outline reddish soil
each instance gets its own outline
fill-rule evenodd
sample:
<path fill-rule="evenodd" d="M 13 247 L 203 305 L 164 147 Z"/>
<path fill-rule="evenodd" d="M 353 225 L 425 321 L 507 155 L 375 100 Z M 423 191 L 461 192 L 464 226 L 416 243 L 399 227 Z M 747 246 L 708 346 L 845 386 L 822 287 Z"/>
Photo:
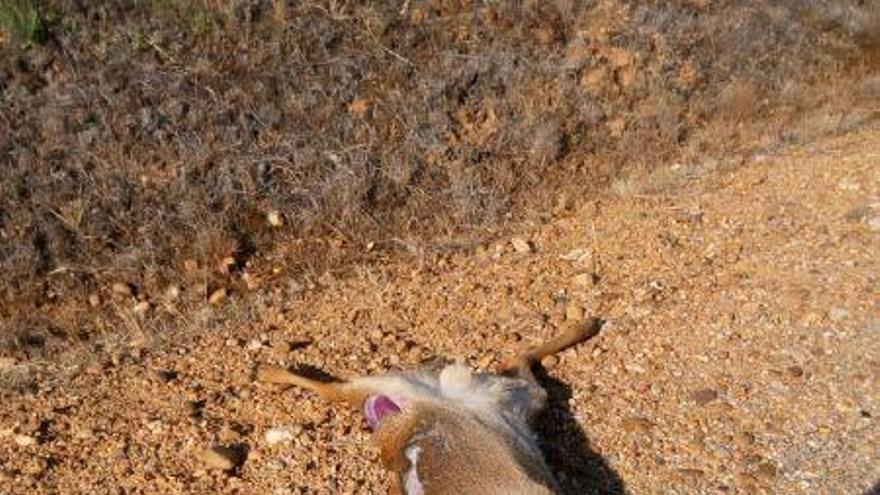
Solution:
<path fill-rule="evenodd" d="M 688 167 L 712 160 L 744 159 L 752 153 L 857 128 L 877 121 L 880 80 L 877 71 L 877 2 L 577 1 L 511 3 L 425 0 L 399 3 L 285 2 L 275 0 L 151 1 L 1 0 L 0 5 L 0 197 L 0 347 L 40 353 L 29 341 L 65 346 L 70 339 L 88 339 L 125 324 L 113 307 L 88 304 L 89 296 L 107 297 L 114 283 L 127 283 L 142 300 L 156 299 L 172 283 L 186 288 L 181 297 L 203 302 L 217 289 L 244 294 L 251 288 L 240 278 L 279 263 L 300 283 L 363 260 L 469 247 L 500 235 L 513 223 L 548 216 L 568 199 L 598 194 L 618 179 L 676 161 Z M 271 213 L 285 222 L 279 229 L 266 222 Z"/>
<path fill-rule="evenodd" d="M 329 372 L 356 374 L 411 367 L 435 356 L 464 357 L 483 369 L 571 321 L 596 313 L 608 321 L 597 338 L 547 363 L 553 407 L 538 425 L 551 464 L 569 493 L 862 493 L 880 478 L 880 386 L 880 284 L 880 133 L 866 131 L 754 157 L 744 163 L 665 167 L 666 172 L 618 186 L 627 193 L 598 195 L 544 223 L 521 225 L 514 237 L 478 248 L 418 261 L 360 264 L 348 277 L 325 277 L 312 289 L 282 279 L 266 283 L 253 296 L 220 300 L 215 307 L 189 307 L 167 300 L 150 311 L 173 313 L 176 324 L 153 334 L 141 330 L 149 317 L 127 309 L 137 298 L 117 295 L 114 301 L 131 325 L 94 345 L 76 345 L 50 359 L 7 359 L 1 372 L 7 385 L 0 407 L 0 468 L 3 493 L 379 493 L 386 486 L 361 417 L 331 406 L 302 391 L 275 389 L 253 383 L 252 372 L 257 363 L 318 366 Z M 201 457 L 212 445 L 237 449 L 232 470 L 211 469 Z M 264 437 L 268 429 L 287 425 L 293 439 L 270 446 Z M 643 193 L 663 177 L 665 193 Z"/>
<path fill-rule="evenodd" d="M 461 356 L 482 368 L 588 314 L 609 321 L 598 338 L 547 363 L 551 407 L 538 425 L 548 457 L 568 493 L 862 493 L 880 480 L 878 430 L 880 162 L 880 1 L 711 1 L 705 0 L 494 2 L 427 0 L 372 2 L 249 0 L 0 0 L 0 493 L 374 493 L 386 486 L 360 418 L 300 392 L 272 390 L 251 382 L 256 363 L 306 364 L 348 374 L 407 368 L 437 356 Z M 286 425 L 292 440 L 269 446 L 264 433 Z M 210 466 L 203 453 L 211 447 L 227 448 Z"/>

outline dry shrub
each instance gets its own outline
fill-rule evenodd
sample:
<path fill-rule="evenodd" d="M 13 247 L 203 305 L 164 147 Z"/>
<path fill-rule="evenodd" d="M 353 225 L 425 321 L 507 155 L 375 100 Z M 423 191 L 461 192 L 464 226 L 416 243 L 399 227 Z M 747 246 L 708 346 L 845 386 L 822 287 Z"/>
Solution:
<path fill-rule="evenodd" d="M 130 281 L 144 297 L 155 298 L 169 283 L 190 283 L 184 265 L 195 263 L 201 285 L 192 294 L 235 284 L 240 274 L 284 266 L 290 277 L 401 249 L 415 251 L 493 234 L 523 211 L 550 212 L 561 188 L 569 195 L 583 195 L 609 184 L 620 170 L 646 170 L 671 159 L 723 154 L 799 136 L 785 127 L 806 121 L 818 105 L 855 104 L 869 89 L 843 102 L 838 88 L 869 70 L 863 25 L 873 12 L 854 3 L 831 24 L 813 21 L 820 9 L 798 2 L 496 2 L 413 1 L 405 4 L 331 2 L 122 0 L 91 2 L 57 0 L 31 4 L 56 14 L 45 44 L 0 44 L 0 267 L 4 273 L 0 310 L 8 334 L 65 326 L 59 300 L 83 303 L 90 292 L 105 293 L 113 280 Z M 268 211 L 279 211 L 287 221 L 282 229 L 270 228 L 265 218 Z M 216 268 L 231 256 L 234 269 Z"/>

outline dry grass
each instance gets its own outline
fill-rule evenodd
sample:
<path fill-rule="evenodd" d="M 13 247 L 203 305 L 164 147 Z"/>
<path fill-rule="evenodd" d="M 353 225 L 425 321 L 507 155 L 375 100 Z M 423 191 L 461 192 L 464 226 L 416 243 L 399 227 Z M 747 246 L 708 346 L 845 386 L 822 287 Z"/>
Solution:
<path fill-rule="evenodd" d="M 657 164 L 678 159 L 690 162 L 838 130 L 815 115 L 845 113 L 870 99 L 871 79 L 861 92 L 840 91 L 869 74 L 873 32 L 865 27 L 877 12 L 875 4 L 785 2 L 769 7 L 763 2 L 587 2 L 338 2 L 117 0 L 104 2 L 5 0 L 0 4 L 0 163 L 0 265 L 4 281 L 0 290 L 1 331 L 24 349 L 55 335 L 87 338 L 119 323 L 109 285 L 122 280 L 135 286 L 134 295 L 118 303 L 157 302 L 168 286 L 179 286 L 188 300 L 204 302 L 219 286 L 245 292 L 251 280 L 293 279 L 304 285 L 345 262 L 483 239 L 525 211 L 550 212 L 562 190 L 572 198 L 604 188 L 622 171 L 643 173 Z M 274 229 L 265 219 L 272 210 L 282 213 L 285 226 Z M 90 294 L 103 299 L 95 310 L 86 301 Z"/>

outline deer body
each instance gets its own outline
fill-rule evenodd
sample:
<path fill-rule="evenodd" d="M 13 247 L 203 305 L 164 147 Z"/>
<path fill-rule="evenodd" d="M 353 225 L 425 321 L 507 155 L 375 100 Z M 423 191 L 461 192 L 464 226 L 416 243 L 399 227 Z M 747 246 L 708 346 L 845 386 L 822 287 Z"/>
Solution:
<path fill-rule="evenodd" d="M 383 465 L 393 474 L 392 492 L 400 495 L 501 494 L 536 495 L 558 493 L 558 486 L 546 463 L 529 423 L 546 403 L 546 392 L 533 377 L 530 369 L 533 362 L 584 340 L 599 330 L 599 320 L 592 320 L 589 324 L 569 331 L 537 348 L 520 355 L 509 363 L 500 367 L 498 374 L 476 373 L 461 364 L 450 364 L 440 368 L 362 377 L 336 382 L 315 381 L 280 368 L 261 367 L 257 376 L 260 381 L 296 385 L 315 391 L 329 400 L 342 401 L 361 409 L 374 432 L 373 441 L 378 448 Z"/>

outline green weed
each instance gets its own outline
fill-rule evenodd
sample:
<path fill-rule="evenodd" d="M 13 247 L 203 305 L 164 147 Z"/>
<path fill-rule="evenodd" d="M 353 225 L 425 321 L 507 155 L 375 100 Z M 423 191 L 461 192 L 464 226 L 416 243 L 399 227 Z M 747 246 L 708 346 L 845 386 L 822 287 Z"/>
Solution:
<path fill-rule="evenodd" d="M 37 0 L 0 0 L 0 29 L 7 32 L 12 38 L 26 45 L 43 44 L 47 42 L 51 35 L 51 27 L 54 21 L 44 5 Z"/>

